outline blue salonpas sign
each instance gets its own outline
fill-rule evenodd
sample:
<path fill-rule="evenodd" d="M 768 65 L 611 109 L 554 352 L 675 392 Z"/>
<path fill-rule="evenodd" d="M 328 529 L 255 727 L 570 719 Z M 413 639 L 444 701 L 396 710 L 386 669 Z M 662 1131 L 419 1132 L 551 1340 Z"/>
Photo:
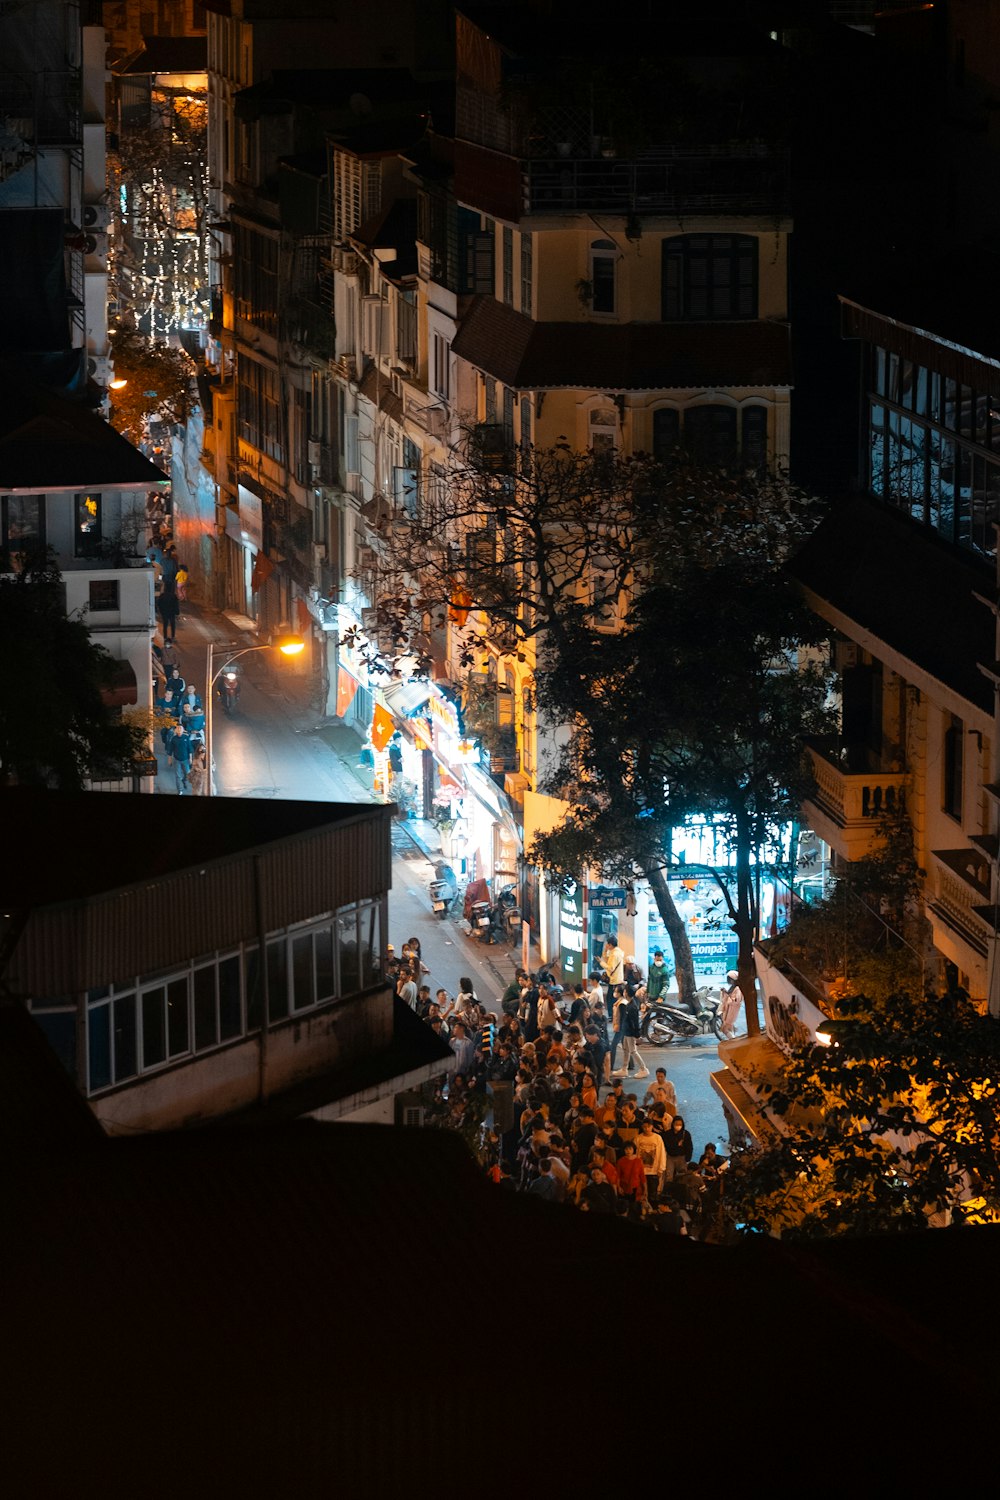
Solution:
<path fill-rule="evenodd" d="M 688 934 L 695 971 L 726 971 L 735 966 L 738 955 L 738 941 L 734 933 L 720 930 Z"/>

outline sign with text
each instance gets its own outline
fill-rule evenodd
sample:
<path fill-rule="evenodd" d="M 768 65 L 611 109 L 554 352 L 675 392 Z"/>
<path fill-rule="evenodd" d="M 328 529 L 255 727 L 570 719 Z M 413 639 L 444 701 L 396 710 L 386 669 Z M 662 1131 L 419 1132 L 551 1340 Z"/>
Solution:
<path fill-rule="evenodd" d="M 559 897 L 560 981 L 565 989 L 582 980 L 584 952 L 584 894 L 582 885 L 573 882 Z"/>
<path fill-rule="evenodd" d="M 625 889 L 605 886 L 592 887 L 588 894 L 588 904 L 591 911 L 606 910 L 625 910 L 627 905 L 627 893 Z"/>

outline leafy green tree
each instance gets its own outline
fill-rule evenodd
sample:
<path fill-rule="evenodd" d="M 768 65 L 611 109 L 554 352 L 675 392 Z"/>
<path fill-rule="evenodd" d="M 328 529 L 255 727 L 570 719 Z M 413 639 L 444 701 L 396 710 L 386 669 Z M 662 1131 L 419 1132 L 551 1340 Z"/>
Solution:
<path fill-rule="evenodd" d="M 555 715 L 574 726 L 552 782 L 571 803 L 571 814 L 561 827 L 537 841 L 531 857 L 554 870 L 568 870 L 587 848 L 591 862 L 618 879 L 643 874 L 658 898 L 671 866 L 672 830 L 704 818 L 728 858 L 705 871 L 716 880 L 722 909 L 738 939 L 738 973 L 751 1035 L 758 1029 L 753 944 L 759 928 L 759 871 L 780 862 L 783 829 L 794 819 L 813 781 L 804 756 L 804 738 L 829 729 L 824 672 L 808 649 L 822 643 L 824 627 L 805 606 L 782 568 L 790 549 L 810 523 L 810 506 L 782 481 L 699 470 L 680 464 L 662 475 L 650 524 L 640 534 L 640 584 L 615 632 L 577 628 L 572 648 L 551 666 L 546 692 Z M 694 987 L 680 922 L 663 915 L 675 954 L 681 996 Z"/>
<path fill-rule="evenodd" d="M 977 1011 L 962 991 L 939 998 L 898 994 L 882 1005 L 862 996 L 842 997 L 827 1028 L 831 1044 L 806 1046 L 791 1053 L 780 1080 L 759 1086 L 777 1126 L 774 1137 L 736 1153 L 726 1180 L 726 1200 L 731 1219 L 748 1230 L 802 1239 L 920 1229 L 943 1222 L 980 1222 L 1000 1218 L 1000 1022 Z"/>
<path fill-rule="evenodd" d="M 191 381 L 194 374 L 193 362 L 185 352 L 164 343 L 151 341 L 140 333 L 123 329 L 114 336 L 113 348 L 115 380 L 126 380 L 126 386 L 112 391 L 112 425 L 135 445 L 143 440 L 146 420 L 158 414 L 167 423 L 182 422 L 187 414 Z"/>
<path fill-rule="evenodd" d="M 462 664 L 480 668 L 485 653 L 534 655 L 538 718 L 568 739 L 567 750 L 542 780 L 545 789 L 571 802 L 565 826 L 537 844 L 531 855 L 552 871 L 575 876 L 586 865 L 648 881 L 671 940 L 681 992 L 693 993 L 695 982 L 689 944 L 668 886 L 671 830 L 695 814 L 713 818 L 736 850 L 736 879 L 721 878 L 722 897 L 740 936 L 740 970 L 747 994 L 754 994 L 752 940 L 756 922 L 755 856 L 762 857 L 779 821 L 793 813 L 804 784 L 801 737 L 824 726 L 820 672 L 792 661 L 792 652 L 818 628 L 782 576 L 781 563 L 812 523 L 812 505 L 784 480 L 703 469 L 681 457 L 668 464 L 598 452 L 574 453 L 565 443 L 548 450 L 506 449 L 490 428 L 472 439 L 467 462 L 412 515 L 382 502 L 372 510 L 379 536 L 362 580 L 374 603 L 377 665 L 390 672 L 406 657 L 409 670 L 431 670 L 430 637 L 449 617 L 463 628 Z"/>
<path fill-rule="evenodd" d="M 41 784 L 63 789 L 80 789 L 90 776 L 120 777 L 123 766 L 140 754 L 146 742 L 144 733 L 122 721 L 103 702 L 101 690 L 112 681 L 113 661 L 108 653 L 90 640 L 85 622 L 67 618 L 60 573 L 49 561 L 42 560 L 22 571 L 10 573 L 8 559 L 0 554 L 0 784 Z"/>

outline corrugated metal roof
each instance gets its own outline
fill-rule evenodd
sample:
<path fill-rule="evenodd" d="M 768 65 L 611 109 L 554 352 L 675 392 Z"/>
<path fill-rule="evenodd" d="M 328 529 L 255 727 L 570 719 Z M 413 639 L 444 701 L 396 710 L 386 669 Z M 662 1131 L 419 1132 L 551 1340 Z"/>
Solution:
<path fill-rule="evenodd" d="M 259 872 L 264 925 L 270 931 L 358 900 L 377 899 L 391 886 L 390 809 L 379 806 L 248 802 L 242 799 L 158 799 L 92 792 L 78 796 L 18 788 L 0 793 L 0 818 L 11 847 L 25 851 L 21 862 L 4 870 L 0 894 L 7 909 L 30 911 L 7 972 L 10 984 L 23 992 L 51 997 L 169 966 L 177 960 L 179 940 L 185 957 L 195 957 L 254 938 L 257 930 L 255 881 Z"/>

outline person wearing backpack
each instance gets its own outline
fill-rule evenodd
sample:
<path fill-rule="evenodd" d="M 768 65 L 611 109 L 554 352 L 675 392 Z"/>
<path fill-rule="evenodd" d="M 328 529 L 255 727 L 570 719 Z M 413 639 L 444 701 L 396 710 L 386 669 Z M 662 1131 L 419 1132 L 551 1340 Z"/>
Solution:
<path fill-rule="evenodd" d="M 639 1079 L 650 1076 L 638 1051 L 638 1039 L 641 1033 L 641 1027 L 639 1007 L 634 996 L 626 996 L 619 1013 L 620 1032 L 623 1052 L 622 1067 L 611 1076 L 627 1077 L 631 1067 L 635 1063 L 635 1077 Z"/>

